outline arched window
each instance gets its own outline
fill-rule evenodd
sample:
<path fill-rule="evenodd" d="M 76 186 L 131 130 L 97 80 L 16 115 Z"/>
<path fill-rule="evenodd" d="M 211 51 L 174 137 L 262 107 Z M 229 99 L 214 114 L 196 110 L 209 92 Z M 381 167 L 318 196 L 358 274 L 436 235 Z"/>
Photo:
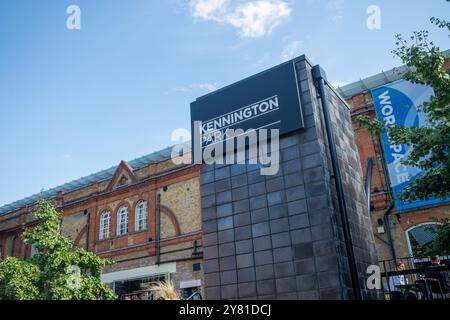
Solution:
<path fill-rule="evenodd" d="M 146 230 L 147 228 L 147 202 L 145 201 L 140 201 L 136 204 L 135 211 L 135 231 L 139 231 Z"/>
<path fill-rule="evenodd" d="M 101 214 L 100 218 L 99 235 L 99 239 L 101 240 L 106 239 L 110 237 L 110 232 L 111 216 L 109 211 L 103 211 Z"/>
<path fill-rule="evenodd" d="M 10 256 L 14 257 L 15 255 L 15 251 L 16 243 L 18 236 L 14 236 L 12 240 L 11 247 L 11 249 Z"/>
<path fill-rule="evenodd" d="M 127 233 L 128 231 L 128 208 L 127 206 L 123 206 L 119 208 L 117 212 L 117 236 L 123 235 Z"/>
<path fill-rule="evenodd" d="M 36 253 L 37 255 L 37 250 L 36 245 L 34 242 L 31 246 L 30 251 L 30 258 L 34 256 Z"/>
<path fill-rule="evenodd" d="M 431 222 L 427 222 L 425 223 L 419 224 L 410 228 L 406 231 L 408 242 L 409 250 L 411 255 L 415 258 L 424 258 L 428 257 L 428 250 L 430 249 L 433 242 L 436 237 L 439 223 Z"/>

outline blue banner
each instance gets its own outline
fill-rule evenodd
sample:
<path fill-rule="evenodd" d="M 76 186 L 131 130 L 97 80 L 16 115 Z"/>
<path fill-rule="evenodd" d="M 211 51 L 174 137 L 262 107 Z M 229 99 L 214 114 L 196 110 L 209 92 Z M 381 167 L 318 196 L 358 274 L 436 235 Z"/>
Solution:
<path fill-rule="evenodd" d="M 372 95 L 377 118 L 388 126 L 398 125 L 422 127 L 427 125 L 427 116 L 422 112 L 417 112 L 417 107 L 428 101 L 434 93 L 431 87 L 400 80 L 387 85 L 372 90 Z M 406 145 L 394 145 L 389 143 L 388 135 L 384 134 L 382 140 L 385 155 L 392 189 L 396 200 L 396 206 L 398 211 L 444 202 L 450 199 L 438 199 L 434 198 L 426 200 L 418 200 L 411 202 L 398 201 L 398 197 L 407 186 L 410 183 L 423 174 L 422 170 L 416 167 L 402 165 L 401 160 L 408 156 L 411 151 L 411 147 Z"/>

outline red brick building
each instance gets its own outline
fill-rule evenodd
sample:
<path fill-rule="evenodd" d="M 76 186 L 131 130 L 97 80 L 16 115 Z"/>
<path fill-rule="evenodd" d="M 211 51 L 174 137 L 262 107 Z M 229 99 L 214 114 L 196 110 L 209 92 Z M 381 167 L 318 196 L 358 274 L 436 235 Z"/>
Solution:
<path fill-rule="evenodd" d="M 357 143 L 364 175 L 366 176 L 368 162 L 368 158 L 373 157 L 374 163 L 370 188 L 371 192 L 370 204 L 373 227 L 379 260 L 394 260 L 406 257 L 413 257 L 413 243 L 423 244 L 432 240 L 426 229 L 434 224 L 436 219 L 450 218 L 450 202 L 416 208 L 399 212 L 395 206 L 390 212 L 389 209 L 393 195 L 384 153 L 381 141 L 372 139 L 368 130 L 356 124 L 356 116 L 361 115 L 368 115 L 371 119 L 376 117 L 371 89 L 387 85 L 401 79 L 401 74 L 406 68 L 402 68 L 381 73 L 341 87 L 337 90 L 346 100 L 352 109 L 352 117 L 357 139 Z M 450 68 L 450 62 L 447 60 L 447 67 Z"/>
<path fill-rule="evenodd" d="M 200 203 L 199 188 L 199 167 L 194 165 L 175 165 L 170 158 L 172 149 L 168 148 L 128 162 L 123 161 L 117 166 L 88 176 L 0 208 L 0 259 L 10 255 L 25 259 L 32 254 L 32 248 L 23 244 L 22 233 L 26 228 L 37 224 L 32 214 L 37 198 L 54 199 L 63 213 L 62 232 L 74 240 L 74 245 L 84 247 L 100 256 L 113 259 L 116 264 L 105 269 L 101 279 L 110 285 L 121 298 L 145 298 L 144 293 L 146 287 L 154 280 L 170 279 L 185 297 L 202 288 L 203 278 L 202 263 Z"/>

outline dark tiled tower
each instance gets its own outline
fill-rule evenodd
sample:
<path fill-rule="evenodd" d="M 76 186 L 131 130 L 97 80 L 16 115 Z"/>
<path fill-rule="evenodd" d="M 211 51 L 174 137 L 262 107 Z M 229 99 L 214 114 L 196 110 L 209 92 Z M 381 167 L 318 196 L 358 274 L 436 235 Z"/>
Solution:
<path fill-rule="evenodd" d="M 341 221 L 334 181 L 330 174 L 332 170 L 326 136 L 321 105 L 312 79 L 310 62 L 304 56 L 296 64 L 305 128 L 281 137 L 280 142 L 280 169 L 277 175 L 261 176 L 258 165 L 203 165 L 201 171 L 202 214 L 204 255 L 205 299 L 351 299 L 353 295 Z M 363 297 L 367 299 L 376 298 L 378 292 L 365 290 L 366 266 L 377 263 L 373 234 L 368 211 L 365 205 L 365 196 L 360 162 L 355 143 L 349 109 L 331 89 L 327 89 L 334 134 L 348 212 Z"/>

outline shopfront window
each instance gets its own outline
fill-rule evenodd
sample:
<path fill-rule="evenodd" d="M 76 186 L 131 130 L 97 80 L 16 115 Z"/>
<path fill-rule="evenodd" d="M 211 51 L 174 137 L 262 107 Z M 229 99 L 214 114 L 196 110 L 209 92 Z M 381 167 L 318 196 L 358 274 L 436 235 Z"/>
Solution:
<path fill-rule="evenodd" d="M 201 300 L 202 299 L 199 287 L 190 287 L 188 288 L 184 288 L 179 291 L 181 291 L 180 294 L 183 299 L 197 300 Z"/>
<path fill-rule="evenodd" d="M 120 300 L 154 300 L 153 293 L 149 289 L 149 287 L 157 282 L 163 282 L 168 280 L 168 275 L 158 275 L 156 276 L 147 277 L 136 279 L 120 281 L 117 281 L 112 284 L 112 287 L 118 296 Z"/>
<path fill-rule="evenodd" d="M 189 280 L 181 281 L 180 284 L 180 295 L 183 299 L 196 300 L 201 300 L 202 298 L 200 290 L 201 284 L 201 280 L 197 279 L 195 280 Z"/>

